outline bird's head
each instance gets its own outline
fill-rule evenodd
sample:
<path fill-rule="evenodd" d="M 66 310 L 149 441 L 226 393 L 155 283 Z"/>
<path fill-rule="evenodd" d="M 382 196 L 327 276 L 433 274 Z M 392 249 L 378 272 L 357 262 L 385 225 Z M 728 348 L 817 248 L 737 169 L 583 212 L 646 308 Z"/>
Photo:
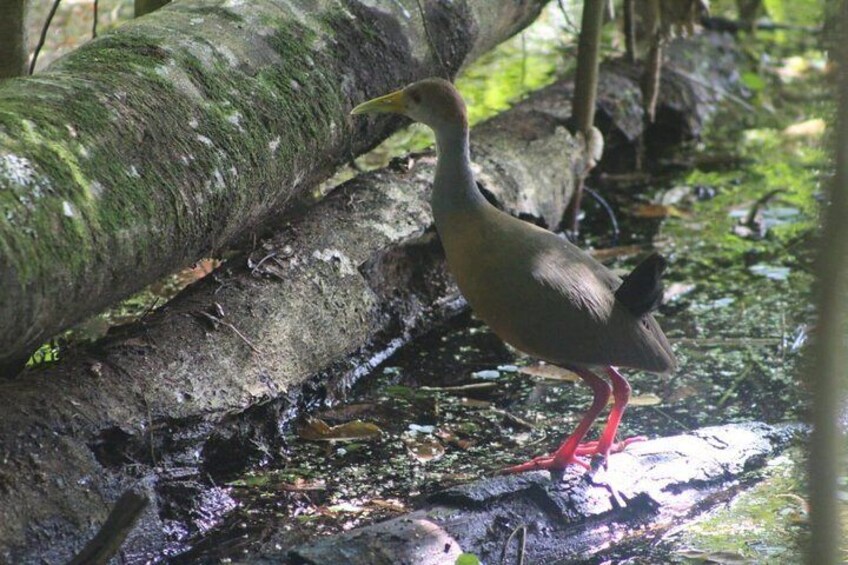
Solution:
<path fill-rule="evenodd" d="M 350 114 L 381 113 L 392 113 L 401 114 L 428 126 L 437 132 L 458 127 L 467 128 L 467 119 L 465 105 L 458 91 L 450 82 L 439 78 L 429 78 L 411 84 L 402 89 L 368 101 L 357 106 L 352 110 Z"/>

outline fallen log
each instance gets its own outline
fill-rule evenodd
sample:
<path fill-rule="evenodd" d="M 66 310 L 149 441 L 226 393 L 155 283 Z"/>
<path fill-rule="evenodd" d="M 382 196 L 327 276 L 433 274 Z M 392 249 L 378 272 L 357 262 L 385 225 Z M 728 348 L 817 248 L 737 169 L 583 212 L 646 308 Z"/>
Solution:
<path fill-rule="evenodd" d="M 142 477 L 150 504 L 126 548 L 141 558 L 155 556 L 165 543 L 163 520 L 182 520 L 190 510 L 170 507 L 170 490 L 177 481 L 199 496 L 211 489 L 208 475 L 241 469 L 278 451 L 281 420 L 301 402 L 303 386 L 318 398 L 344 388 L 407 340 L 463 307 L 443 266 L 440 248 L 433 232 L 427 199 L 434 159 L 430 153 L 396 161 L 392 167 L 353 179 L 256 247 L 250 257 L 232 261 L 138 324 L 117 329 L 99 344 L 69 352 L 62 361 L 0 385 L 0 551 L 0 560 L 24 561 L 38 554 L 50 562 L 63 562 L 87 540 L 119 494 Z M 572 189 L 576 147 L 565 126 L 569 117 L 569 83 L 556 83 L 473 131 L 473 156 L 483 189 L 512 213 L 551 227 L 559 221 Z M 613 91 L 601 90 L 601 101 L 621 96 L 624 82 L 615 80 Z M 21 482 L 20 477 L 36 477 L 35 482 Z M 638 93 L 636 79 L 627 87 Z M 620 126 L 610 118 L 610 132 Z"/>
<path fill-rule="evenodd" d="M 302 10 L 296 2 L 276 0 L 217 2 L 180 0 L 95 39 L 34 76 L 0 82 L 0 290 L 0 376 L 16 372 L 36 348 L 57 333 L 172 272 L 259 232 L 281 217 L 292 198 L 329 177 L 338 166 L 374 146 L 404 122 L 400 119 L 352 120 L 347 114 L 355 103 L 421 77 L 450 74 L 534 20 L 546 0 L 466 0 L 458 2 L 403 0 L 318 0 Z"/>
<path fill-rule="evenodd" d="M 442 565 L 455 562 L 460 553 L 474 553 L 484 563 L 517 563 L 518 543 L 508 543 L 511 534 L 518 528 L 526 526 L 525 562 L 530 563 L 581 562 L 622 544 L 638 544 L 655 539 L 683 518 L 692 517 L 727 499 L 727 493 L 806 430 L 798 425 L 771 426 L 760 423 L 743 423 L 702 429 L 691 433 L 634 444 L 610 458 L 608 471 L 591 475 L 573 467 L 560 483 L 552 482 L 547 471 L 497 477 L 436 493 L 423 508 L 399 517 L 297 547 L 288 553 L 271 554 L 250 561 L 256 563 L 292 562 L 302 564 L 345 563 L 351 565 L 392 565 L 403 563 Z"/>

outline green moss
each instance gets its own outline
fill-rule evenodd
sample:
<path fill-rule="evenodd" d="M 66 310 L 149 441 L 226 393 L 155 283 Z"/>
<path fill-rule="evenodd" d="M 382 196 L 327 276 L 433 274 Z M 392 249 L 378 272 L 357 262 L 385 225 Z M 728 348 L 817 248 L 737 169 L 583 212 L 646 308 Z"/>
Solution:
<path fill-rule="evenodd" d="M 742 494 L 729 505 L 686 527 L 676 534 L 675 544 L 690 549 L 678 551 L 678 555 L 697 562 L 710 562 L 722 555 L 727 559 L 731 554 L 750 562 L 766 564 L 799 563 L 803 561 L 801 541 L 807 536 L 805 495 L 801 478 L 803 471 L 803 459 L 797 451 L 793 451 L 789 457 L 784 456 L 773 462 L 765 471 L 764 480 L 749 491 Z"/>

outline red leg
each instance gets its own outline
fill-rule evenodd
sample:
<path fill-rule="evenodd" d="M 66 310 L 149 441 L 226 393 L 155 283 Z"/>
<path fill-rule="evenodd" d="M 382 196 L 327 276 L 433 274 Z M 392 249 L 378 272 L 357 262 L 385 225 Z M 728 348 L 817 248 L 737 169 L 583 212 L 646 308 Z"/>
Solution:
<path fill-rule="evenodd" d="M 628 444 L 640 441 L 644 441 L 646 437 L 640 436 L 626 439 L 620 442 L 615 442 L 617 430 L 630 396 L 631 388 L 628 382 L 618 371 L 615 367 L 609 366 L 606 371 L 612 383 L 612 391 L 614 402 L 606 425 L 596 446 L 594 455 L 600 459 L 606 469 L 608 455 L 625 449 Z"/>
<path fill-rule="evenodd" d="M 569 465 L 573 463 L 588 467 L 586 463 L 579 458 L 579 456 L 597 453 L 597 446 L 596 442 L 581 445 L 580 443 L 594 421 L 607 404 L 611 391 L 610 385 L 601 378 L 587 369 L 581 368 L 571 369 L 579 376 L 592 388 L 594 396 L 592 404 L 579 423 L 575 430 L 552 455 L 538 457 L 526 463 L 509 467 L 503 470 L 504 473 L 516 473 L 530 470 L 547 469 L 552 471 L 561 472 Z"/>

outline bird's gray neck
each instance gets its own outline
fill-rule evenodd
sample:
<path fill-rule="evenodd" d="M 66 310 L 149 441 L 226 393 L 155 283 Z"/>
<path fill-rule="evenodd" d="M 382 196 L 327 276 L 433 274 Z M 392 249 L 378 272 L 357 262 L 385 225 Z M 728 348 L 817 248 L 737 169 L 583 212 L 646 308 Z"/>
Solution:
<path fill-rule="evenodd" d="M 436 132 L 437 160 L 432 199 L 433 214 L 438 226 L 461 220 L 456 218 L 479 210 L 488 203 L 478 189 L 471 168 L 468 128 L 464 127 L 448 128 Z"/>

